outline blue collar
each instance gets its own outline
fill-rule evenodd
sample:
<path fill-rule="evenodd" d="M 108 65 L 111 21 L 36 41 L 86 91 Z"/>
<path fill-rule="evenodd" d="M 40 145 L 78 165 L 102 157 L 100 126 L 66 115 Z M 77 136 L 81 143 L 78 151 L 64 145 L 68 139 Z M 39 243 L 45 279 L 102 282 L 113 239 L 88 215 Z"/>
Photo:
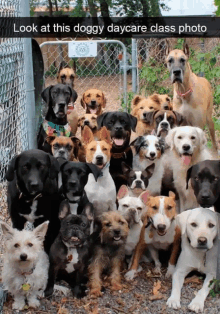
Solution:
<path fill-rule="evenodd" d="M 98 179 L 99 177 L 103 177 L 103 171 L 110 166 L 110 162 L 106 163 L 106 164 L 101 171 L 100 176 L 99 174 Z"/>

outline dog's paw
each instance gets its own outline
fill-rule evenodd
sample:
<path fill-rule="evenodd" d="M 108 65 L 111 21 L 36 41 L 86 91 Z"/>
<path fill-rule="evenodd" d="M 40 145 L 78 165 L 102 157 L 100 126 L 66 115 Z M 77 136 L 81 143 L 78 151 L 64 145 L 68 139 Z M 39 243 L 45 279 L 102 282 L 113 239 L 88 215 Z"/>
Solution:
<path fill-rule="evenodd" d="M 181 307 L 180 302 L 180 300 L 173 297 L 170 297 L 167 301 L 167 303 L 166 303 L 169 308 L 178 309 Z"/>
<path fill-rule="evenodd" d="M 195 313 L 203 312 L 204 304 L 203 302 L 199 302 L 197 298 L 197 300 L 193 299 L 189 305 L 188 308 L 192 311 L 197 312 Z"/>
<path fill-rule="evenodd" d="M 17 310 L 23 310 L 25 306 L 25 301 L 22 299 L 18 300 L 15 300 L 12 306 L 12 309 Z"/>
<path fill-rule="evenodd" d="M 126 281 L 130 281 L 133 280 L 137 272 L 136 270 L 131 270 L 127 272 L 124 277 L 125 277 Z"/>
<path fill-rule="evenodd" d="M 173 265 L 171 265 L 169 264 L 166 274 L 165 273 L 165 278 L 168 278 L 172 276 L 175 270 L 175 266 Z"/>
<path fill-rule="evenodd" d="M 122 289 L 122 285 L 119 283 L 112 283 L 111 287 L 109 288 L 113 291 L 117 291 Z"/>
<path fill-rule="evenodd" d="M 36 298 L 32 298 L 28 300 L 28 303 L 29 307 L 34 308 L 38 308 L 40 305 L 40 301 Z"/>
<path fill-rule="evenodd" d="M 161 269 L 159 266 L 157 266 L 153 269 L 153 273 L 157 275 L 162 276 Z"/>
<path fill-rule="evenodd" d="M 91 289 L 89 294 L 90 298 L 97 298 L 102 296 L 102 293 L 100 289 L 98 288 L 93 288 L 95 289 Z"/>

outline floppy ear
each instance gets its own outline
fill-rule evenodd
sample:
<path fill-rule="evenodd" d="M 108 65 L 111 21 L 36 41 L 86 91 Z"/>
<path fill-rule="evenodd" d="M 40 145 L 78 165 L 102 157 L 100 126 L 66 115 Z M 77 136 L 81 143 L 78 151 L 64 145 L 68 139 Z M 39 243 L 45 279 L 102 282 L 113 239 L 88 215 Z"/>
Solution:
<path fill-rule="evenodd" d="M 117 196 L 117 198 L 118 200 L 123 198 L 129 195 L 129 191 L 126 185 L 122 185 L 119 190 Z"/>
<path fill-rule="evenodd" d="M 5 240 L 9 240 L 13 238 L 14 234 L 14 229 L 6 223 L 2 221 L 0 221 L 1 228 L 5 238 Z"/>
<path fill-rule="evenodd" d="M 51 146 L 51 144 L 54 140 L 56 137 L 54 136 L 47 136 L 46 138 L 47 144 L 48 142 Z"/>
<path fill-rule="evenodd" d="M 60 170 L 60 166 L 58 160 L 54 157 L 49 154 L 48 155 L 48 156 L 50 160 L 50 166 L 49 175 L 50 179 L 55 179 L 57 177 Z"/>
<path fill-rule="evenodd" d="M 16 170 L 18 159 L 19 156 L 15 156 L 11 161 L 8 166 L 8 167 L 5 177 L 7 181 L 12 181 L 14 178 L 14 171 Z"/>
<path fill-rule="evenodd" d="M 59 170 L 61 171 L 63 167 L 66 163 L 67 163 L 69 162 L 65 159 L 61 157 L 59 157 L 58 159 L 57 157 L 58 164 L 59 162 L 60 169 Z"/>
<path fill-rule="evenodd" d="M 97 180 L 101 173 L 101 170 L 95 165 L 91 163 L 86 163 L 87 166 L 89 170 L 90 171 L 88 172 L 93 174 L 96 181 L 97 181 Z"/>
<path fill-rule="evenodd" d="M 152 125 L 154 121 L 154 118 L 155 114 L 160 110 L 155 110 L 157 111 L 151 111 L 146 113 L 145 118 L 144 120 L 150 125 Z"/>
<path fill-rule="evenodd" d="M 200 145 L 202 148 L 206 147 L 207 141 L 205 133 L 201 128 L 197 127 L 195 127 L 198 133 L 200 141 Z"/>
<path fill-rule="evenodd" d="M 111 138 L 110 133 L 105 126 L 101 128 L 100 133 L 100 138 L 101 142 L 103 140 L 107 142 L 107 143 L 111 145 L 112 143 L 112 142 Z"/>
<path fill-rule="evenodd" d="M 84 100 L 85 94 L 84 92 L 80 101 L 81 102 L 81 106 L 85 109 L 86 108 L 86 104 Z"/>
<path fill-rule="evenodd" d="M 75 102 L 78 96 L 77 92 L 69 86 L 68 86 L 70 90 L 72 99 L 73 99 L 73 102 Z"/>
<path fill-rule="evenodd" d="M 191 178 L 191 175 L 193 167 L 192 165 L 187 171 L 186 182 L 186 191 L 188 188 L 189 179 Z"/>
<path fill-rule="evenodd" d="M 182 124 L 185 120 L 182 114 L 178 113 L 177 111 L 173 111 L 173 112 L 176 117 L 177 124 L 178 126 L 182 125 Z"/>
<path fill-rule="evenodd" d="M 183 51 L 184 53 L 187 57 L 188 59 L 190 54 L 190 53 L 188 44 L 185 42 L 184 41 L 183 47 Z"/>
<path fill-rule="evenodd" d="M 103 99 L 102 103 L 102 107 L 105 108 L 106 107 L 106 103 L 107 101 L 105 96 L 103 92 L 102 93 L 102 99 Z"/>
<path fill-rule="evenodd" d="M 110 112 L 106 112 L 104 113 L 96 118 L 98 119 L 97 120 L 98 130 L 102 127 L 106 125 L 103 124 L 105 123 L 105 119 Z"/>
<path fill-rule="evenodd" d="M 155 163 L 152 164 L 145 169 L 142 173 L 146 172 L 147 176 L 148 180 L 149 179 L 152 177 L 155 167 Z"/>
<path fill-rule="evenodd" d="M 129 117 L 132 131 L 134 131 L 135 133 L 137 122 L 137 118 L 132 115 L 127 113 L 128 117 Z"/>
<path fill-rule="evenodd" d="M 42 91 L 41 96 L 45 102 L 49 105 L 49 104 L 51 100 L 51 98 L 50 91 L 53 86 L 54 85 L 51 85 L 49 86 L 45 89 Z"/>
<path fill-rule="evenodd" d="M 145 98 L 145 97 L 137 95 L 133 98 L 132 103 L 132 105 L 133 107 L 137 106 L 140 101 Z"/>
<path fill-rule="evenodd" d="M 130 142 L 130 146 L 134 146 L 135 149 L 137 154 L 139 153 L 140 149 L 141 146 L 144 140 L 144 137 L 143 136 L 139 136 L 139 137 L 135 139 L 131 144 Z"/>
<path fill-rule="evenodd" d="M 37 238 L 41 241 L 44 241 L 45 236 L 47 232 L 48 228 L 49 221 L 45 221 L 34 229 L 33 232 L 36 238 Z"/>
<path fill-rule="evenodd" d="M 176 131 L 177 128 L 175 128 L 171 129 L 168 133 L 168 134 L 165 139 L 165 143 L 169 146 L 171 150 L 174 148 L 174 138 Z"/>
<path fill-rule="evenodd" d="M 126 175 L 130 174 L 128 173 L 133 169 L 131 167 L 124 162 L 122 162 L 121 165 L 123 174 Z"/>
<path fill-rule="evenodd" d="M 84 116 L 80 116 L 78 119 L 78 123 L 77 126 L 80 127 L 81 126 L 81 122 Z"/>
<path fill-rule="evenodd" d="M 184 211 L 176 216 L 176 220 L 177 226 L 179 226 L 181 230 L 181 234 L 183 235 L 186 231 L 186 226 L 188 218 L 190 215 L 192 211 L 193 210 L 187 210 L 185 211 Z"/>
<path fill-rule="evenodd" d="M 71 139 L 74 145 L 74 147 L 73 152 L 75 157 L 78 157 L 78 150 L 81 143 L 80 139 L 76 138 L 78 137 L 72 136 Z"/>
<path fill-rule="evenodd" d="M 86 125 L 85 126 L 82 132 L 82 136 L 81 137 L 84 144 L 87 145 L 92 141 L 94 140 L 94 136 L 91 129 Z"/>
<path fill-rule="evenodd" d="M 145 205 L 145 207 L 148 201 L 149 195 L 150 197 L 150 192 L 147 190 L 143 192 L 139 195 L 139 197 Z"/>
<path fill-rule="evenodd" d="M 63 219 L 71 213 L 70 208 L 69 202 L 65 200 L 60 204 L 59 213 L 59 215 L 58 216 L 61 221 Z"/>

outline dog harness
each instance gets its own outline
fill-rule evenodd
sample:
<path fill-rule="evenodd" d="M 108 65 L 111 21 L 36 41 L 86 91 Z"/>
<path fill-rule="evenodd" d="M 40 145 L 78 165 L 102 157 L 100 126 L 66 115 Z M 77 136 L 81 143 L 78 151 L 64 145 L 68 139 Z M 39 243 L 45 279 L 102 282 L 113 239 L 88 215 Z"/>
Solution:
<path fill-rule="evenodd" d="M 61 125 L 55 124 L 50 121 L 44 120 L 42 124 L 44 130 L 48 136 L 56 136 L 54 137 L 63 136 L 70 137 L 71 135 L 71 128 L 68 122 L 66 125 Z"/>

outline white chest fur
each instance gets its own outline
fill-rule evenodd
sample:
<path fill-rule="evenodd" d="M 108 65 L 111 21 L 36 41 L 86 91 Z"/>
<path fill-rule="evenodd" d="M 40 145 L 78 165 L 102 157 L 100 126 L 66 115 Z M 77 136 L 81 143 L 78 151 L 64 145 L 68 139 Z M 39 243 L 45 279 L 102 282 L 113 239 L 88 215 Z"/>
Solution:
<path fill-rule="evenodd" d="M 67 258 L 68 262 L 66 266 L 65 270 L 69 273 L 73 272 L 75 270 L 74 265 L 78 263 L 78 253 L 76 248 L 68 248 Z"/>
<path fill-rule="evenodd" d="M 143 224 L 141 220 L 140 223 L 136 224 L 134 224 L 130 230 L 126 241 L 125 250 L 126 255 L 131 255 L 137 244 L 139 242 L 141 230 Z"/>
<path fill-rule="evenodd" d="M 78 203 L 69 203 L 70 207 L 70 210 L 71 214 L 76 215 L 77 215 L 77 213 Z"/>
<path fill-rule="evenodd" d="M 30 205 L 31 210 L 30 214 L 19 214 L 22 216 L 28 221 L 31 223 L 34 223 L 35 219 L 37 219 L 43 217 L 43 215 L 36 216 L 35 214 L 37 209 L 38 201 L 36 200 L 35 199 L 32 203 L 31 207 Z"/>

